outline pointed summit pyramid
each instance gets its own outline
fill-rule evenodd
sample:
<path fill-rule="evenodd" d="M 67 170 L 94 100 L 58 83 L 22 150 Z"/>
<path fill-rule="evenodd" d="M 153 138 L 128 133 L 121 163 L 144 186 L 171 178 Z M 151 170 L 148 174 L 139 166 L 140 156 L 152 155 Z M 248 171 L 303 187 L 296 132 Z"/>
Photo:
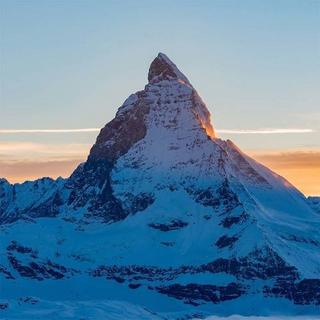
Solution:
<path fill-rule="evenodd" d="M 148 82 L 153 83 L 164 80 L 171 80 L 173 79 L 182 81 L 190 85 L 190 84 L 187 78 L 180 71 L 177 67 L 165 54 L 161 53 L 158 54 L 158 55 L 153 61 L 150 66 L 148 76 Z"/>
<path fill-rule="evenodd" d="M 5 227 L 0 243 L 7 255 L 1 262 L 0 272 L 7 281 L 16 281 L 16 288 L 22 288 L 25 296 L 39 291 L 37 280 L 68 279 L 67 288 L 64 281 L 48 282 L 46 286 L 46 299 L 54 299 L 56 291 L 65 299 L 87 299 L 91 292 L 95 292 L 94 299 L 130 300 L 161 311 L 184 310 L 185 306 L 222 314 L 259 314 L 259 306 L 263 303 L 265 310 L 279 308 L 278 313 L 314 312 L 314 306 L 320 304 L 319 215 L 311 209 L 303 195 L 287 181 L 249 157 L 230 141 L 220 140 L 214 133 L 208 109 L 188 80 L 162 52 L 152 62 L 149 70 L 148 83 L 143 90 L 130 95 L 119 109 L 114 119 L 102 129 L 85 162 L 79 166 L 69 178 L 56 180 L 44 179 L 19 185 L 10 185 L 6 180 L 0 181 L 0 216 Z M 30 278 L 34 281 L 26 287 L 23 278 Z M 96 291 L 97 282 L 102 291 Z M 13 289 L 11 297 L 17 294 Z"/>
<path fill-rule="evenodd" d="M 144 90 L 131 95 L 128 98 L 119 109 L 115 118 L 102 129 L 90 154 L 92 157 L 115 158 L 120 155 L 126 153 L 131 146 L 144 137 L 147 133 L 147 129 L 152 130 L 163 131 L 170 132 L 177 134 L 182 131 L 188 132 L 190 139 L 192 139 L 199 134 L 206 137 L 215 138 L 214 130 L 211 124 L 210 114 L 206 106 L 188 80 L 168 57 L 160 52 L 150 65 L 148 77 L 149 82 L 146 86 Z"/>

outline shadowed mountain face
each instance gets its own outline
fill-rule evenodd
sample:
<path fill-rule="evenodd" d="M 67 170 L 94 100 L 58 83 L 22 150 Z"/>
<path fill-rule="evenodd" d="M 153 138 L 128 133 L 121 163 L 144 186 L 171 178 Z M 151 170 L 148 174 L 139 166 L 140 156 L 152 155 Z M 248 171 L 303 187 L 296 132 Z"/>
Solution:
<path fill-rule="evenodd" d="M 17 288 L 23 287 L 26 295 L 35 295 L 47 300 L 98 299 L 104 298 L 127 300 L 164 311 L 193 307 L 199 310 L 214 310 L 220 313 L 259 314 L 259 303 L 264 303 L 267 312 L 279 308 L 290 313 L 302 312 L 315 313 L 320 302 L 320 254 L 319 215 L 308 203 L 304 196 L 284 179 L 247 156 L 229 140 L 223 141 L 216 136 L 206 106 L 188 80 L 166 56 L 160 53 L 151 64 L 148 75 L 148 83 L 143 90 L 130 95 L 119 109 L 114 119 L 102 129 L 85 163 L 81 164 L 68 179 L 53 180 L 48 178 L 12 185 L 4 179 L 0 180 L 0 219 L 2 226 L 0 277 L 9 298 L 19 298 Z M 32 279 L 26 287 L 24 279 Z"/>

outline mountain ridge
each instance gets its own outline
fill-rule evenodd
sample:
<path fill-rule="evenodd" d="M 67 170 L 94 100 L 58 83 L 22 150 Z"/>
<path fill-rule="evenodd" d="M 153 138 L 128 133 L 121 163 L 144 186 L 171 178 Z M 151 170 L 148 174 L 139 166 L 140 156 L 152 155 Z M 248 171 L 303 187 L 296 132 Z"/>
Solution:
<path fill-rule="evenodd" d="M 16 296 L 16 287 L 23 286 L 24 290 L 47 300 L 55 300 L 57 287 L 66 299 L 89 298 L 99 280 L 98 298 L 114 294 L 161 311 L 190 306 L 203 310 L 216 310 L 220 313 L 259 313 L 258 305 L 240 307 L 241 301 L 262 301 L 271 311 L 275 301 L 284 301 L 285 312 L 294 313 L 300 312 L 315 313 L 320 302 L 319 288 L 320 284 L 320 237 L 319 233 L 320 217 L 298 190 L 287 181 L 246 155 L 231 140 L 223 141 L 217 137 L 211 124 L 209 110 L 189 81 L 168 57 L 160 53 L 151 64 L 148 75 L 149 82 L 144 89 L 129 96 L 109 123 L 100 132 L 85 162 L 79 165 L 69 178 L 53 180 L 46 178 L 13 186 L 3 179 L 0 183 L 0 217 L 2 233 L 1 249 L 5 254 L 0 266 L 0 273 L 8 299 Z M 25 279 L 33 279 L 30 288 L 25 288 L 23 284 Z M 40 281 L 46 283 L 46 293 L 41 290 Z M 68 289 L 64 290 L 62 279 L 68 283 Z M 82 294 L 77 281 L 86 289 Z M 47 280 L 56 280 L 55 285 Z"/>

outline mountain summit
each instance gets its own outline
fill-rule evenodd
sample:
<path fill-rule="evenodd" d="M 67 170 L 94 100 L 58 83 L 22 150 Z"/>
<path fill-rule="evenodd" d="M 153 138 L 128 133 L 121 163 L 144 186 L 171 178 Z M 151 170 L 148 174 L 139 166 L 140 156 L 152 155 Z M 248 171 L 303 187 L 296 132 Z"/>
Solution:
<path fill-rule="evenodd" d="M 185 75 L 183 75 L 177 67 L 165 54 L 161 53 L 158 54 L 158 55 L 153 61 L 150 66 L 148 75 L 148 79 L 149 83 L 153 83 L 158 82 L 164 80 L 173 80 L 171 79 L 179 80 L 185 83 L 190 85 L 189 81 L 188 80 Z"/>
<path fill-rule="evenodd" d="M 320 256 L 319 215 L 311 208 L 303 195 L 286 180 L 247 156 L 229 140 L 225 141 L 217 137 L 211 124 L 209 111 L 189 81 L 166 55 L 160 53 L 151 64 L 148 75 L 148 83 L 143 90 L 130 95 L 117 112 L 115 118 L 102 129 L 85 162 L 79 165 L 69 178 L 54 180 L 48 178 L 12 185 L 5 180 L 0 180 L 0 220 L 2 224 L 1 249 L 5 254 L 1 260 L 0 271 L 7 298 L 21 299 L 18 288 L 23 288 L 24 296 L 35 295 L 49 301 L 100 299 L 125 300 L 147 306 L 156 312 L 163 312 L 193 309 L 224 314 L 259 314 L 262 303 L 266 313 L 276 311 L 290 313 L 317 313 L 315 306 L 320 304 Z M 26 286 L 25 278 L 30 280 Z"/>

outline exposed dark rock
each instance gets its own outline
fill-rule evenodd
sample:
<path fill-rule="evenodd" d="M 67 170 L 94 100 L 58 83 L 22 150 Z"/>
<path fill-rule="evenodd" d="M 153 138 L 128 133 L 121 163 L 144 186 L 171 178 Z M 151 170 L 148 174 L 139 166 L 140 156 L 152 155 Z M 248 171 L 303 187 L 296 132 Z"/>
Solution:
<path fill-rule="evenodd" d="M 205 206 L 213 207 L 212 208 L 217 210 L 220 206 L 224 208 L 224 213 L 227 213 L 235 208 L 241 204 L 238 198 L 234 192 L 230 188 L 227 178 L 217 190 L 209 188 L 202 190 L 195 191 L 194 189 L 190 188 L 187 189 L 187 192 L 195 197 L 195 201 Z"/>
<path fill-rule="evenodd" d="M 32 221 L 32 218 L 45 217 L 55 217 L 59 212 L 59 207 L 62 203 L 59 193 L 59 186 L 62 185 L 64 180 L 61 177 L 56 180 L 47 177 L 32 181 L 27 181 L 21 184 L 14 184 L 12 185 L 7 182 L 0 183 L 0 224 L 7 224 L 12 223 L 18 220 Z M 20 196 L 23 195 L 26 190 L 30 192 L 29 197 L 34 198 L 34 202 L 23 207 L 15 207 L 15 203 L 21 201 Z"/>
<path fill-rule="evenodd" d="M 6 279 L 11 279 L 11 280 L 15 279 L 14 277 L 9 270 L 5 267 L 1 265 L 0 266 L 0 274 L 3 274 Z"/>
<path fill-rule="evenodd" d="M 0 303 L 0 310 L 4 310 L 8 308 L 9 306 L 9 304 L 7 303 Z"/>
<path fill-rule="evenodd" d="M 63 203 L 60 196 L 59 191 L 57 191 L 57 192 L 45 202 L 37 206 L 34 206 L 28 210 L 28 214 L 32 217 L 54 217 L 58 215 L 60 207 Z"/>
<path fill-rule="evenodd" d="M 232 210 L 241 205 L 241 203 L 238 198 L 236 194 L 231 190 L 228 179 L 225 179 L 225 180 L 221 186 L 217 189 L 217 194 L 220 200 L 220 202 L 223 206 L 224 208 L 224 212 L 228 212 Z"/>
<path fill-rule="evenodd" d="M 165 241 L 161 242 L 161 244 L 165 246 L 170 247 L 174 246 L 176 244 L 173 242 L 163 242 Z"/>
<path fill-rule="evenodd" d="M 103 128 L 97 138 L 96 142 L 91 149 L 88 161 L 107 160 L 112 163 L 125 153 L 137 142 L 145 137 L 146 132 L 145 117 L 149 112 L 149 105 L 144 101 L 143 94 L 136 93 L 139 95 L 139 98 L 133 107 L 130 108 L 130 112 L 124 112 L 118 115 Z"/>
<path fill-rule="evenodd" d="M 218 207 L 220 204 L 220 199 L 216 196 L 212 190 L 208 189 L 206 190 L 200 191 L 195 194 L 196 198 L 195 200 L 205 206 L 216 207 Z"/>
<path fill-rule="evenodd" d="M 244 257 L 238 259 L 234 258 L 228 259 L 220 258 L 210 263 L 202 265 L 199 268 L 203 271 L 214 273 L 224 272 L 233 275 L 239 279 L 260 279 L 264 280 L 283 276 L 288 279 L 294 280 L 299 278 L 297 270 L 293 267 L 287 264 L 273 251 L 267 248 L 265 251 L 257 250 Z"/>
<path fill-rule="evenodd" d="M 295 304 L 306 305 L 313 304 L 320 305 L 320 279 L 304 279 L 298 282 L 294 282 L 289 280 L 279 278 L 273 287 L 266 286 L 264 289 L 264 294 L 267 296 L 285 297 L 287 299 L 292 300 Z"/>
<path fill-rule="evenodd" d="M 106 279 L 118 281 L 115 279 L 120 278 L 124 279 L 128 281 L 140 281 L 144 280 L 153 282 L 154 281 L 169 281 L 174 279 L 181 274 L 184 274 L 189 272 L 196 273 L 193 267 L 184 266 L 177 268 L 162 268 L 154 266 L 141 266 L 137 265 L 119 266 L 114 265 L 112 266 L 100 266 L 89 273 L 95 277 L 105 277 Z"/>
<path fill-rule="evenodd" d="M 8 259 L 12 267 L 23 277 L 27 277 L 37 279 L 37 275 L 36 273 L 31 267 L 23 265 L 14 257 L 12 256 L 8 256 Z M 43 278 L 39 278 L 39 280 L 41 279 Z"/>
<path fill-rule="evenodd" d="M 233 245 L 238 239 L 238 237 L 234 236 L 230 237 L 226 235 L 222 235 L 216 242 L 215 245 L 220 248 L 224 248 L 227 247 L 231 248 Z"/>
<path fill-rule="evenodd" d="M 9 223 L 14 220 L 14 218 L 12 219 L 11 215 L 7 215 L 7 209 L 9 205 L 12 200 L 12 186 L 6 179 L 2 178 L 0 178 L 0 224 Z"/>
<path fill-rule="evenodd" d="M 116 282 L 121 283 L 125 282 L 125 279 L 120 277 L 115 277 L 113 278 Z"/>
<path fill-rule="evenodd" d="M 32 297 L 21 297 L 19 300 L 19 304 L 30 304 L 34 305 L 34 304 L 38 303 L 39 300 L 36 299 Z"/>
<path fill-rule="evenodd" d="M 208 302 L 217 303 L 238 298 L 239 297 L 246 292 L 244 286 L 238 283 L 231 283 L 226 286 L 221 286 L 189 283 L 188 285 L 174 284 L 167 286 L 159 286 L 155 288 L 158 292 L 183 301 L 188 304 L 198 305 L 204 302 Z"/>
<path fill-rule="evenodd" d="M 148 81 L 153 83 L 158 81 L 174 79 L 179 79 L 188 82 L 186 78 L 177 68 L 164 54 L 160 53 L 159 54 L 152 62 L 149 69 L 148 77 Z"/>
<path fill-rule="evenodd" d="M 126 196 L 127 196 L 129 204 L 129 207 L 127 211 L 132 214 L 134 214 L 138 212 L 143 211 L 149 207 L 151 205 L 152 205 L 155 200 L 154 197 L 154 195 L 150 193 L 141 193 L 136 196 L 131 196 L 127 194 Z"/>
<path fill-rule="evenodd" d="M 106 160 L 98 160 L 90 162 L 88 160 L 83 166 L 79 166 L 70 178 L 70 184 L 67 186 L 72 190 L 69 197 L 68 204 L 76 209 L 87 206 L 88 210 L 87 217 L 100 217 L 104 222 L 117 221 L 125 218 L 126 216 L 119 201 L 114 197 L 110 182 L 110 174 L 113 164 Z"/>
<path fill-rule="evenodd" d="M 274 252 L 271 250 L 260 251 L 262 250 L 256 250 L 249 255 L 238 259 L 234 258 L 226 259 L 220 258 L 209 263 L 196 266 L 184 266 L 184 265 L 174 268 L 161 268 L 153 266 L 140 266 L 136 265 L 122 266 L 101 266 L 90 272 L 90 274 L 96 277 L 106 277 L 107 279 L 111 279 L 115 277 L 120 277 L 128 279 L 158 281 L 171 280 L 175 279 L 180 275 L 190 273 L 188 274 L 206 273 L 225 273 L 233 275 L 239 279 L 257 279 L 266 280 L 272 278 L 282 277 L 293 280 L 299 279 L 299 276 L 295 268 L 288 265 Z"/>
<path fill-rule="evenodd" d="M 97 138 L 96 142 L 91 149 L 89 156 L 86 162 L 80 165 L 71 176 L 66 186 L 71 192 L 67 203 L 74 208 L 78 208 L 87 206 L 88 210 L 86 217 L 100 217 L 105 222 L 119 221 L 125 218 L 128 213 L 123 209 L 119 200 L 114 197 L 111 183 L 110 174 L 116 160 L 127 152 L 135 143 L 144 138 L 146 132 L 145 117 L 149 112 L 149 106 L 145 102 L 142 94 L 140 97 L 138 92 L 139 100 L 130 108 L 130 112 L 121 112 L 101 130 Z M 136 205 L 138 209 L 146 205 L 146 203 L 139 203 L 139 200 Z"/>
<path fill-rule="evenodd" d="M 244 212 L 240 214 L 242 215 L 236 216 L 228 216 L 223 219 L 220 224 L 221 225 L 225 228 L 230 228 L 232 225 L 237 224 L 241 224 L 246 221 L 248 220 L 249 216 Z"/>
<path fill-rule="evenodd" d="M 164 282 L 176 280 L 181 276 L 186 274 L 190 275 L 204 273 L 224 273 L 232 275 L 239 281 L 258 279 L 262 281 L 275 281 L 275 285 L 271 287 L 266 285 L 261 289 L 266 296 L 280 296 L 291 300 L 297 304 L 320 304 L 320 279 L 305 279 L 301 280 L 297 271 L 294 267 L 286 264 L 276 253 L 267 248 L 263 250 L 257 250 L 245 257 L 225 259 L 221 258 L 209 263 L 196 266 L 181 266 L 174 268 L 161 268 L 153 266 L 139 266 L 135 265 L 127 266 L 101 266 L 89 273 L 95 277 L 102 277 L 122 283 L 126 281 L 132 283 L 144 281 L 151 282 Z M 150 289 L 155 289 L 159 292 L 196 305 L 203 302 L 209 302 L 218 303 L 225 300 L 235 299 L 245 292 L 245 288 L 240 284 L 232 283 L 225 287 L 221 286 L 197 284 L 193 283 L 188 285 L 172 284 L 174 285 L 153 287 L 149 285 Z"/>
<path fill-rule="evenodd" d="M 24 262 L 24 263 L 9 253 L 8 259 L 12 267 L 23 277 L 30 278 L 38 280 L 51 279 L 60 279 L 65 277 L 69 277 L 74 274 L 76 270 L 67 268 L 61 265 L 54 263 L 48 259 L 44 261 L 39 261 L 35 262 L 35 261 Z"/>
<path fill-rule="evenodd" d="M 128 285 L 130 289 L 136 289 L 140 287 L 142 285 L 138 283 L 131 283 Z"/>
<path fill-rule="evenodd" d="M 31 257 L 36 258 L 38 254 L 37 251 L 36 251 L 29 247 L 23 246 L 19 244 L 15 241 L 11 241 L 11 242 L 7 247 L 7 251 L 10 252 L 15 252 L 13 251 L 24 254 L 29 254 Z"/>
<path fill-rule="evenodd" d="M 177 219 L 175 219 L 166 224 L 162 223 L 150 223 L 149 226 L 155 229 L 165 232 L 176 230 L 186 227 L 189 224 L 185 222 Z"/>
<path fill-rule="evenodd" d="M 151 64 L 149 71 L 148 77 L 148 81 L 151 81 L 157 77 L 161 78 L 161 80 L 173 78 L 177 78 L 177 76 L 172 68 L 166 63 L 161 59 L 157 58 L 155 58 Z"/>
<path fill-rule="evenodd" d="M 303 243 L 308 243 L 318 247 L 320 247 L 320 242 L 316 241 L 312 239 L 303 238 L 293 234 L 290 234 L 286 235 L 282 235 L 281 237 L 286 240 L 298 242 Z"/>

